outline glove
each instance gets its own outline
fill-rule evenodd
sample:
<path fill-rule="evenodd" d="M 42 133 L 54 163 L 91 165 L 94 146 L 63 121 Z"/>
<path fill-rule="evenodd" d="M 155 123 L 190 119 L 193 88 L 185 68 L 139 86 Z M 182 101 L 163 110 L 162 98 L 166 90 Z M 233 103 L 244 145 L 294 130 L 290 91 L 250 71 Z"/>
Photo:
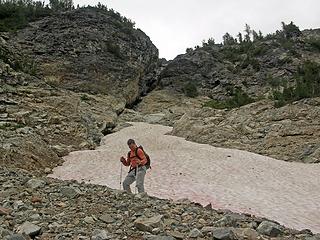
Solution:
<path fill-rule="evenodd" d="M 120 159 L 120 163 L 121 161 L 123 163 L 125 160 L 126 159 L 122 156 Z"/>

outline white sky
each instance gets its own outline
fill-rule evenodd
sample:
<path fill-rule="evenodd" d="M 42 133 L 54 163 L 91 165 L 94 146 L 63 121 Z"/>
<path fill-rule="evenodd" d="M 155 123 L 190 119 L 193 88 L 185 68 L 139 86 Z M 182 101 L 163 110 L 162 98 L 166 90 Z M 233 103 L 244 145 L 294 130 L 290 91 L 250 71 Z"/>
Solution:
<path fill-rule="evenodd" d="M 255 30 L 261 30 L 264 34 L 269 33 L 281 28 L 281 21 L 287 22 L 294 21 L 301 29 L 320 28 L 320 0 L 157 0 L 100 0 L 101 3 L 105 4 L 109 8 L 113 8 L 120 13 L 136 22 L 136 26 L 144 31 L 151 39 L 160 51 L 160 57 L 164 57 L 168 59 L 173 59 L 177 55 L 185 52 L 186 48 L 200 45 L 202 40 L 212 37 L 218 42 L 221 42 L 222 36 L 227 32 L 235 36 L 238 32 L 243 30 L 246 22 Z M 82 0 L 74 0 L 76 5 L 95 5 L 99 0 L 92 0 L 88 1 Z"/>

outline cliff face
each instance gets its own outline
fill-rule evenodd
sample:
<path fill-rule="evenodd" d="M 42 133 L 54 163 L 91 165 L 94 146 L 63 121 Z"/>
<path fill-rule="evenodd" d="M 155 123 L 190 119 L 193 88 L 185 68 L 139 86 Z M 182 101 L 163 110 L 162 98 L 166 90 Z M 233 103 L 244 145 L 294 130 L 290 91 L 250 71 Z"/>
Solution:
<path fill-rule="evenodd" d="M 37 76 L 41 77 L 44 81 L 53 86 L 78 92 L 84 92 L 108 94 L 125 98 L 127 104 L 132 104 L 142 94 L 146 93 L 152 85 L 153 77 L 149 77 L 154 73 L 158 60 L 158 51 L 149 38 L 140 30 L 134 29 L 132 23 L 111 11 L 94 8 L 83 8 L 54 15 L 32 23 L 26 28 L 20 31 L 13 37 L 9 39 L 8 44 L 14 45 L 16 49 L 27 56 L 29 60 L 34 61 Z"/>
<path fill-rule="evenodd" d="M 61 162 L 60 157 L 79 149 L 91 149 L 100 144 L 101 137 L 108 133 L 115 127 L 118 116 L 128 104 L 128 107 L 153 87 L 158 61 L 158 50 L 141 30 L 134 29 L 132 23 L 114 12 L 95 8 L 84 8 L 47 17 L 32 23 L 27 27 L 14 34 L 3 33 L 0 38 L 0 154 L 1 164 L 42 171 L 47 167 L 53 167 Z"/>
<path fill-rule="evenodd" d="M 320 36 L 320 29 L 316 30 L 306 30 L 301 32 L 301 35 L 292 37 L 288 39 L 282 36 L 278 33 L 249 43 L 243 42 L 242 44 L 236 43 L 223 45 L 210 43 L 205 43 L 203 47 L 198 47 L 194 49 L 189 49 L 186 54 L 180 55 L 170 62 L 161 74 L 160 81 L 162 87 L 173 89 L 179 92 L 183 91 L 185 86 L 189 83 L 193 84 L 197 88 L 201 95 L 205 95 L 218 100 L 228 99 L 235 88 L 240 88 L 250 96 L 254 98 L 269 97 L 274 88 L 282 87 L 285 83 L 292 84 L 298 68 L 306 61 L 320 62 L 320 57 L 319 46 L 314 43 L 319 42 Z"/>

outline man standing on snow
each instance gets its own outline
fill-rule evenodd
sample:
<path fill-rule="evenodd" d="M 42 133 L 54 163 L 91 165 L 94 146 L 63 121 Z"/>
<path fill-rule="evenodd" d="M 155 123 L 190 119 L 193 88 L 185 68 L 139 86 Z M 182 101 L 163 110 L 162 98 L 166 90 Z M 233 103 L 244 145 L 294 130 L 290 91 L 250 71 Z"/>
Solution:
<path fill-rule="evenodd" d="M 138 192 L 140 193 L 144 192 L 144 180 L 146 173 L 147 169 L 146 165 L 148 161 L 145 153 L 142 147 L 138 147 L 133 139 L 129 139 L 127 142 L 128 146 L 130 149 L 129 153 L 128 151 L 127 160 L 123 155 L 120 159 L 120 161 L 126 166 L 130 166 L 130 169 L 123 183 L 123 189 L 128 192 L 132 194 L 131 190 L 130 185 L 136 181 L 136 187 L 138 188 Z"/>

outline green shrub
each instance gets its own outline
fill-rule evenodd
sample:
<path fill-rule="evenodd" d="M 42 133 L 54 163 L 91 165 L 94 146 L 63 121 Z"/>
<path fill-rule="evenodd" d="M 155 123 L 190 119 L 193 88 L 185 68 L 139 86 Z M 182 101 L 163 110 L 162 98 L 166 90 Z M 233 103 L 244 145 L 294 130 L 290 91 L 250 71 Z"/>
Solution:
<path fill-rule="evenodd" d="M 291 38 L 300 36 L 302 34 L 298 26 L 296 26 L 292 21 L 288 24 L 284 24 L 286 23 L 282 22 L 282 33 L 285 38 L 289 39 Z"/>
<path fill-rule="evenodd" d="M 87 94 L 82 94 L 80 98 L 81 101 L 86 101 L 90 100 L 90 99 Z"/>
<path fill-rule="evenodd" d="M 198 92 L 197 88 L 195 84 L 191 82 L 187 83 L 184 87 L 184 89 L 183 89 L 186 96 L 191 97 L 193 98 L 198 96 Z"/>
<path fill-rule="evenodd" d="M 213 99 L 211 100 L 210 100 L 205 103 L 204 103 L 203 107 L 208 107 L 218 109 L 224 109 L 229 108 L 231 107 L 227 105 L 226 101 L 220 101 Z"/>
<path fill-rule="evenodd" d="M 293 60 L 291 60 L 293 59 L 288 56 L 287 56 L 283 58 L 278 60 L 278 62 L 280 66 L 284 65 L 288 63 L 292 63 Z"/>
<path fill-rule="evenodd" d="M 241 65 L 241 68 L 245 69 L 246 68 L 250 65 L 252 66 L 254 70 L 259 71 L 261 67 L 260 63 L 259 62 L 256 58 L 249 56 L 247 56 L 244 60 Z"/>
<path fill-rule="evenodd" d="M 74 9 L 74 5 L 72 0 L 49 0 L 49 4 L 51 9 L 54 11 L 66 11 Z"/>
<path fill-rule="evenodd" d="M 296 87 L 296 94 L 299 99 L 303 98 L 312 97 L 316 97 L 320 96 L 320 64 L 319 64 L 315 62 L 308 61 L 303 64 L 303 65 L 299 67 L 297 76 Z"/>
<path fill-rule="evenodd" d="M 192 53 L 193 51 L 193 49 L 191 48 L 187 48 L 186 51 L 186 53 Z"/>
<path fill-rule="evenodd" d="M 39 19 L 57 13 L 55 12 L 66 11 L 74 9 L 73 0 L 60 0 L 38 1 L 26 0 L 0 0 L 0 32 L 7 31 L 15 31 L 22 28 L 26 27 L 28 23 Z M 131 29 L 135 28 L 135 23 L 112 9 L 108 9 L 107 6 L 98 3 L 97 6 L 90 8 L 95 8 L 108 13 L 115 21 L 120 23 L 122 29 L 127 33 L 132 34 Z"/>
<path fill-rule="evenodd" d="M 281 38 L 279 40 L 280 45 L 285 49 L 288 50 L 292 50 L 294 47 L 294 43 L 291 39 Z"/>
<path fill-rule="evenodd" d="M 240 44 L 239 53 L 242 54 L 249 54 L 249 56 L 254 47 L 254 43 L 250 41 L 244 41 Z"/>
<path fill-rule="evenodd" d="M 37 69 L 35 61 L 27 57 L 23 56 L 22 59 L 16 60 L 13 65 L 12 68 L 17 71 L 19 71 L 30 74 L 31 75 L 36 75 L 36 71 Z"/>
<path fill-rule="evenodd" d="M 320 66 L 318 63 L 307 61 L 300 66 L 297 71 L 295 85 L 290 87 L 285 86 L 282 92 L 278 91 L 273 91 L 273 98 L 275 101 L 275 106 L 282 106 L 288 103 L 302 99 L 306 98 L 319 97 L 320 95 Z"/>
<path fill-rule="evenodd" d="M 6 130 L 6 129 L 11 127 L 11 124 L 9 123 L 5 123 L 1 125 L 0 126 L 0 130 Z"/>
<path fill-rule="evenodd" d="M 49 15 L 52 13 L 51 9 L 41 1 L 19 0 L 10 0 L 6 1 L 0 1 L 0 31 L 14 31 L 18 29 L 24 28 L 30 22 Z"/>
<path fill-rule="evenodd" d="M 226 45 L 228 46 L 226 46 L 222 49 L 222 53 L 225 59 L 229 60 L 229 61 L 234 63 L 241 60 L 241 55 L 240 51 L 236 47 L 230 46 Z"/>
<path fill-rule="evenodd" d="M 120 48 L 117 44 L 110 42 L 112 41 L 107 41 L 106 44 L 107 50 L 114 55 L 119 58 L 121 58 L 122 57 L 121 53 Z"/>
<path fill-rule="evenodd" d="M 267 53 L 268 49 L 268 47 L 264 45 L 259 45 L 261 46 L 257 46 L 253 48 L 252 52 L 251 52 L 253 56 L 261 56 Z"/>
<path fill-rule="evenodd" d="M 214 99 L 207 102 L 202 106 L 207 107 L 209 107 L 219 109 L 230 109 L 246 105 L 255 101 L 246 93 L 240 88 L 236 88 L 233 92 L 231 98 L 223 101 L 214 100 Z"/>
<path fill-rule="evenodd" d="M 236 88 L 233 94 L 233 96 L 230 101 L 231 105 L 234 105 L 232 106 L 237 107 L 245 105 L 253 102 L 253 99 L 245 92 L 241 89 L 240 88 Z"/>
<path fill-rule="evenodd" d="M 6 49 L 2 48 L 0 48 L 0 59 L 7 64 L 16 71 L 19 71 L 27 73 L 31 75 L 35 75 L 36 73 L 37 68 L 36 67 L 35 61 L 26 56 L 22 56 L 18 58 L 13 54 Z"/>
<path fill-rule="evenodd" d="M 307 43 L 314 49 L 315 49 L 320 52 L 320 39 L 318 38 L 311 38 L 307 40 Z"/>
<path fill-rule="evenodd" d="M 223 37 L 223 44 L 226 45 L 233 45 L 237 44 L 237 39 L 233 38 L 229 33 L 226 33 Z"/>
<path fill-rule="evenodd" d="M 25 125 L 16 123 L 5 123 L 2 125 L 0 125 L 0 130 L 9 130 L 13 131 L 18 129 L 21 128 L 25 127 Z"/>
<path fill-rule="evenodd" d="M 267 83 L 272 87 L 275 88 L 279 88 L 277 87 L 281 86 L 282 80 L 279 78 L 275 78 L 271 75 L 268 75 L 266 79 Z"/>

